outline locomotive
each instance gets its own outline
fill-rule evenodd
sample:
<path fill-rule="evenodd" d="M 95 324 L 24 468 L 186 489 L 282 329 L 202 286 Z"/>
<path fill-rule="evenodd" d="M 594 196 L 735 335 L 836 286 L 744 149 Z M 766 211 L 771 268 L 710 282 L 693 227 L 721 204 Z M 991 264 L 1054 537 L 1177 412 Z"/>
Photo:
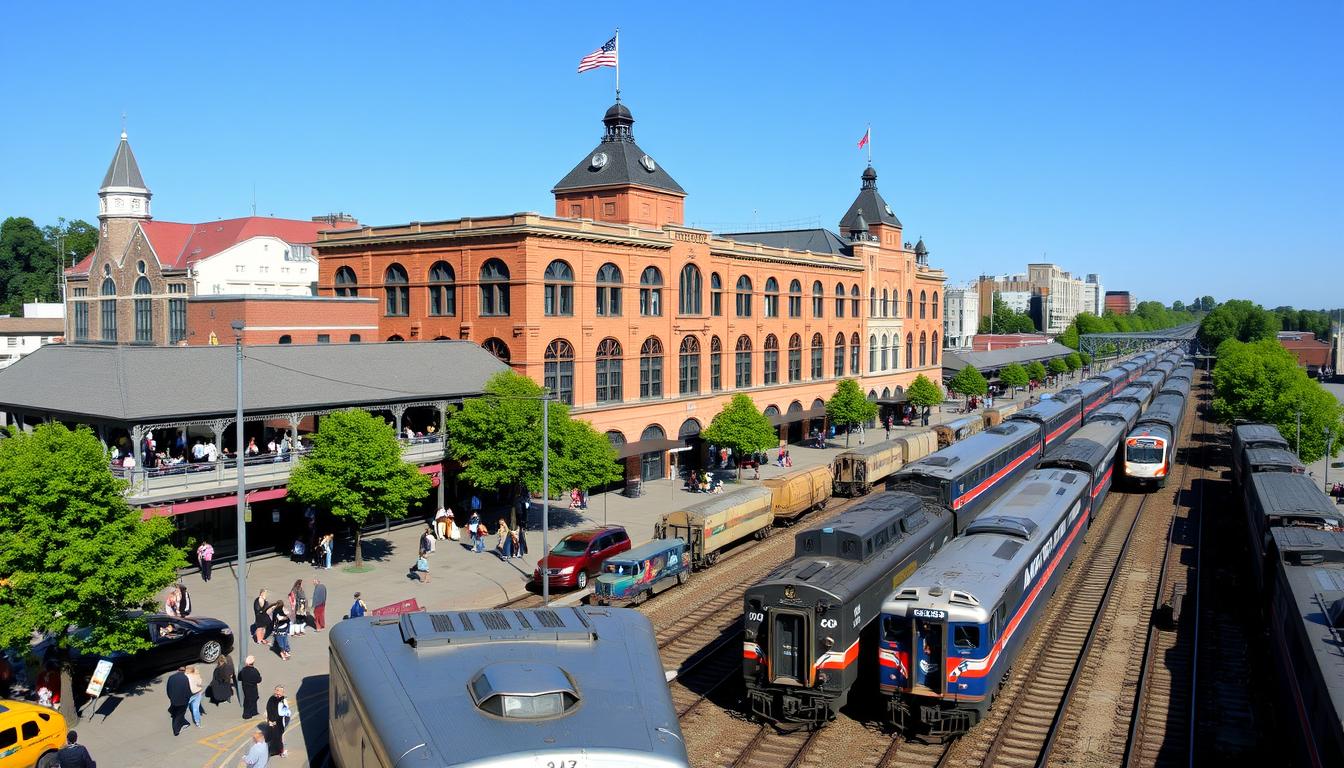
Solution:
<path fill-rule="evenodd" d="M 1123 466 L 1125 479 L 1139 485 L 1153 484 L 1158 488 L 1164 487 L 1170 471 L 1174 464 L 1180 427 L 1184 416 L 1186 399 L 1176 394 L 1159 394 L 1138 421 L 1126 439 Z"/>

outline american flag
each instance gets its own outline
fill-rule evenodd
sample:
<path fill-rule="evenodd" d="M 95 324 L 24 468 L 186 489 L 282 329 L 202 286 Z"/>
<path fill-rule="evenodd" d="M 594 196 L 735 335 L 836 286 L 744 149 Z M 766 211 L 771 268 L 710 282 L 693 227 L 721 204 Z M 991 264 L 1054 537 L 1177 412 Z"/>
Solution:
<path fill-rule="evenodd" d="M 595 51 L 582 58 L 578 66 L 579 73 L 602 67 L 617 67 L 617 38 L 613 37 Z"/>

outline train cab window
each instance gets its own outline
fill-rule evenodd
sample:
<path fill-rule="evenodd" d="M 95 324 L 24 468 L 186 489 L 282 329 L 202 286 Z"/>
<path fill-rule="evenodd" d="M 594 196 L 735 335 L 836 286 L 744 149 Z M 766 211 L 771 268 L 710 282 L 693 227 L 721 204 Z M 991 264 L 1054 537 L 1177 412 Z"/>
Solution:
<path fill-rule="evenodd" d="M 850 555 L 854 554 L 856 548 L 854 539 L 846 539 L 842 545 L 842 555 Z"/>
<path fill-rule="evenodd" d="M 865 557 L 871 556 L 873 553 L 873 540 L 870 538 L 865 540 Z"/>
<path fill-rule="evenodd" d="M 980 644 L 981 631 L 979 626 L 971 624 L 958 624 L 954 626 L 954 644 L 956 648 L 968 650 L 978 648 Z"/>

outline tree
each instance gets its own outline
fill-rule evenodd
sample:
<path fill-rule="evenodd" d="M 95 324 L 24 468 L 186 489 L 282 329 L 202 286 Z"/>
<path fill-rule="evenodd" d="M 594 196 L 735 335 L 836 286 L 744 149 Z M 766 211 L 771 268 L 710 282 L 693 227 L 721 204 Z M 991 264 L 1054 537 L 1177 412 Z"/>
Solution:
<path fill-rule="evenodd" d="M 1060 343 L 1072 349 L 1078 349 L 1080 345 L 1080 336 L 1075 317 L 1075 321 L 1070 323 L 1063 333 L 1058 336 L 1056 340 Z"/>
<path fill-rule="evenodd" d="M 0 648 L 27 647 L 34 632 L 54 636 L 60 646 L 95 655 L 142 650 L 150 646 L 144 623 L 126 616 L 127 609 L 152 609 L 156 594 L 176 579 L 176 569 L 185 565 L 184 553 L 171 542 L 173 526 L 167 517 L 145 519 L 124 500 L 125 482 L 111 475 L 106 450 L 87 427 L 71 431 L 59 423 L 41 424 L 32 433 L 14 432 L 0 443 L 0 583 Z M 67 634 L 68 627 L 86 628 L 88 633 Z M 73 705 L 73 697 L 62 697 L 62 706 Z"/>
<path fill-rule="evenodd" d="M 1014 395 L 1017 388 L 1024 387 L 1029 383 L 1030 379 L 1026 370 L 1019 363 L 1010 363 L 1001 370 L 999 376 L 1001 382 L 1010 387 L 1010 398 Z"/>
<path fill-rule="evenodd" d="M 470 399 L 448 422 L 449 454 L 464 465 L 460 477 L 478 488 L 489 489 L 509 488 L 517 493 L 542 494 L 542 421 L 541 400 L 544 390 L 530 378 L 512 371 L 502 371 L 488 380 L 482 397 Z M 547 403 L 549 449 L 549 487 L 544 490 L 549 498 L 571 488 L 597 488 L 620 479 L 622 474 L 609 439 L 595 431 L 589 422 L 573 418 L 567 405 L 550 399 Z"/>
<path fill-rule="evenodd" d="M 1079 358 L 1082 366 L 1088 366 L 1092 361 L 1092 357 L 1090 354 L 1083 352 L 1079 352 Z"/>
<path fill-rule="evenodd" d="M 1035 333 L 1037 330 L 1030 316 L 1025 313 L 1012 310 L 1003 300 L 997 292 L 994 293 L 992 308 L 992 323 L 991 316 L 981 317 L 978 333 Z"/>
<path fill-rule="evenodd" d="M 944 394 L 938 385 L 920 373 L 906 390 L 907 400 L 913 405 L 920 407 L 930 407 L 942 403 L 944 399 Z"/>
<path fill-rule="evenodd" d="M 988 384 L 984 376 L 974 367 L 968 364 L 959 371 L 946 385 L 948 390 L 966 396 L 983 396 L 987 394 Z"/>
<path fill-rule="evenodd" d="M 1171 306 L 1171 312 L 1185 312 L 1185 303 L 1179 300 L 1174 300 Z"/>
<path fill-rule="evenodd" d="M 1046 369 L 1043 363 L 1038 360 L 1029 363 L 1026 367 L 1027 374 L 1031 380 L 1041 382 L 1045 380 L 1046 376 Z"/>
<path fill-rule="evenodd" d="M 1054 358 L 1049 361 L 1048 372 L 1053 375 L 1058 376 L 1063 374 L 1070 370 L 1071 370 L 1066 362 L 1065 358 Z"/>
<path fill-rule="evenodd" d="M 714 417 L 709 427 L 702 431 L 701 436 L 707 442 L 732 449 L 733 453 L 739 457 L 779 446 L 778 433 L 767 417 L 760 412 L 747 394 L 736 394 L 719 414 Z"/>
<path fill-rule="evenodd" d="M 1072 352 L 1065 357 L 1064 361 L 1069 371 L 1075 371 L 1082 367 L 1083 363 L 1080 353 Z"/>
<path fill-rule="evenodd" d="M 1278 316 L 1247 300 L 1230 300 L 1218 306 L 1202 319 L 1199 331 L 1199 340 L 1207 349 L 1217 349 L 1225 340 L 1234 339 L 1245 342 L 1274 338 L 1280 326 Z"/>
<path fill-rule="evenodd" d="M 865 398 L 856 380 L 847 378 L 838 382 L 834 393 L 825 405 L 827 417 L 834 426 L 846 428 L 865 423 L 876 417 L 878 410 L 877 405 Z M 849 444 L 849 430 L 846 429 L 846 446 Z"/>
<path fill-rule="evenodd" d="M 1326 446 L 1325 430 L 1329 429 L 1336 437 L 1333 453 L 1337 453 L 1340 435 L 1344 435 L 1344 408 L 1329 391 L 1307 376 L 1292 354 L 1275 341 L 1266 340 L 1244 343 L 1234 339 L 1224 342 L 1218 349 L 1218 361 L 1213 372 L 1214 395 L 1213 412 L 1215 418 L 1227 422 L 1244 419 L 1275 424 L 1289 442 L 1296 442 L 1299 413 L 1301 421 L 1300 458 L 1309 463 L 1323 457 Z"/>
<path fill-rule="evenodd" d="M 0 292 L 0 314 L 20 315 L 24 301 L 51 301 L 57 297 L 57 260 L 54 248 L 43 238 L 43 233 L 30 218 L 10 217 L 0 224 Z"/>
<path fill-rule="evenodd" d="M 1212 296 L 1205 295 L 1198 300 L 1198 310 L 1204 312 L 1212 312 L 1218 305 Z"/>
<path fill-rule="evenodd" d="M 346 410 L 323 417 L 318 431 L 313 437 L 313 448 L 293 470 L 289 482 L 289 496 L 300 503 L 326 510 L 333 516 L 351 523 L 355 532 L 355 568 L 362 568 L 362 528 L 370 518 L 400 516 L 429 493 L 431 482 L 415 465 L 405 461 L 393 427 L 361 410 Z"/>

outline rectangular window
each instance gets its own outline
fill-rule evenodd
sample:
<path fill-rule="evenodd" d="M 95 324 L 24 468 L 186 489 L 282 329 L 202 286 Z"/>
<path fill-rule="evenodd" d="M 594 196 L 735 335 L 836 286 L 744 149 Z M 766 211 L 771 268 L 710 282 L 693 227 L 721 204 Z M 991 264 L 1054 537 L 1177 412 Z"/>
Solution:
<path fill-rule="evenodd" d="M 795 349 L 790 349 L 788 355 L 788 381 L 793 382 L 801 380 L 801 350 Z"/>
<path fill-rule="evenodd" d="M 778 352 L 767 350 L 764 354 L 764 377 L 763 384 L 768 385 L 777 384 L 779 380 L 778 375 Z"/>
<path fill-rule="evenodd" d="M 711 316 L 722 316 L 723 312 L 722 305 L 722 291 L 711 291 Z"/>
<path fill-rule="evenodd" d="M 710 356 L 711 380 L 711 391 L 722 391 L 722 352 L 711 352 Z"/>
<path fill-rule="evenodd" d="M 698 353 L 680 355 L 679 366 L 680 393 L 684 395 L 691 394 L 698 394 L 700 390 L 700 361 Z"/>
<path fill-rule="evenodd" d="M 814 295 L 812 305 L 813 317 L 819 318 L 823 317 L 824 298 L 820 295 Z"/>
<path fill-rule="evenodd" d="M 843 318 L 845 315 L 845 301 L 842 297 L 835 300 L 835 313 L 837 318 Z"/>
<path fill-rule="evenodd" d="M 662 356 L 642 356 L 640 360 L 640 398 L 662 398 Z"/>
<path fill-rule="evenodd" d="M 851 343 L 850 348 L 851 351 L 850 360 L 851 375 L 857 376 L 860 372 L 860 353 L 858 344 Z"/>
<path fill-rule="evenodd" d="M 789 298 L 789 317 L 801 317 L 801 297 L 791 295 Z"/>
<path fill-rule="evenodd" d="M 971 650 L 979 647 L 981 631 L 979 626 L 966 624 L 954 624 L 954 644 L 957 649 L 962 649 Z"/>
<path fill-rule="evenodd" d="M 134 303 L 135 327 L 135 342 L 140 343 L 152 343 L 153 339 L 152 314 L 152 302 L 148 299 L 136 299 Z"/>
<path fill-rule="evenodd" d="M 104 299 L 100 301 L 101 340 L 105 342 L 117 342 L 117 328 L 116 305 L 115 299 Z"/>
<path fill-rule="evenodd" d="M 736 367 L 735 386 L 740 389 L 749 388 L 751 385 L 751 355 L 750 351 L 738 351 L 736 354 L 736 359 L 735 363 Z"/>
<path fill-rule="evenodd" d="M 573 360 L 548 360 L 544 366 L 544 386 L 555 394 L 557 400 L 573 406 Z"/>
<path fill-rule="evenodd" d="M 661 289 L 653 288 L 640 288 L 640 313 L 644 316 L 661 316 Z"/>
<path fill-rule="evenodd" d="M 751 293 L 736 293 L 736 315 L 743 318 L 751 316 Z"/>
<path fill-rule="evenodd" d="M 845 356 L 845 349 L 843 345 L 837 345 L 834 357 L 834 377 L 839 378 L 844 376 Z"/>
<path fill-rule="evenodd" d="M 552 283 L 544 286 L 544 312 L 546 316 L 573 316 L 573 285 Z"/>
<path fill-rule="evenodd" d="M 452 316 L 456 315 L 455 300 L 455 287 L 441 284 L 431 284 L 429 288 L 430 304 L 430 316 Z"/>
<path fill-rule="evenodd" d="M 330 334 L 317 334 L 317 343 L 330 343 Z"/>
<path fill-rule="evenodd" d="M 811 377 L 814 380 L 823 378 L 824 374 L 824 354 L 823 349 L 819 346 L 812 348 Z"/>
<path fill-rule="evenodd" d="M 186 338 L 187 313 L 185 299 L 169 299 L 170 326 L 169 343 L 176 344 Z M 170 294 L 172 292 L 170 285 Z"/>
<path fill-rule="evenodd" d="M 597 302 L 596 311 L 597 316 L 620 316 L 621 312 L 620 301 L 620 288 L 598 285 L 596 292 Z"/>
<path fill-rule="evenodd" d="M 89 335 L 89 303 L 81 301 L 73 304 L 74 314 L 74 330 L 75 338 L 79 340 L 87 339 Z"/>
<path fill-rule="evenodd" d="M 601 360 L 597 361 L 596 376 L 596 402 L 620 402 L 622 398 L 621 364 L 619 360 Z"/>

